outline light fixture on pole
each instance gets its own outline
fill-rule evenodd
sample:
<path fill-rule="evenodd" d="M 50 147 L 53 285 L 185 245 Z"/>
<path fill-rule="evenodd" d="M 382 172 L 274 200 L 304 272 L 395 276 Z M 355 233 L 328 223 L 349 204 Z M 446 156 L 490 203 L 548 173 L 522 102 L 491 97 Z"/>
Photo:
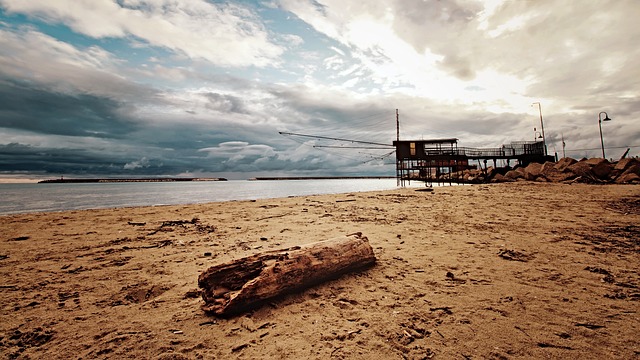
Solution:
<path fill-rule="evenodd" d="M 602 131 L 602 127 L 601 125 L 602 121 L 611 121 L 611 118 L 609 118 L 607 113 L 603 111 L 598 114 L 599 124 L 600 135 L 602 151 L 602 155 L 603 159 L 606 159 L 604 146 L 603 139 Z M 601 117 L 602 114 L 605 114 L 605 118 L 603 120 Z"/>
<path fill-rule="evenodd" d="M 541 132 L 537 131 L 536 132 L 534 127 L 534 141 L 537 141 L 537 139 L 541 139 L 545 140 L 544 139 L 542 135 Z"/>
<path fill-rule="evenodd" d="M 541 103 L 539 102 L 533 102 L 531 106 L 538 104 L 540 118 L 541 128 L 541 132 L 543 143 L 544 149 L 544 153 L 546 157 L 547 154 L 546 138 L 545 135 L 544 130 L 543 119 L 541 109 Z"/>

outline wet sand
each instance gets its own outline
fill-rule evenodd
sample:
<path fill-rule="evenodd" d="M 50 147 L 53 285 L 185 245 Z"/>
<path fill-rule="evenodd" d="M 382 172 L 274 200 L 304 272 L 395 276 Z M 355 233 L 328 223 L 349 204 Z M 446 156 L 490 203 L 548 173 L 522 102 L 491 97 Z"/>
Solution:
<path fill-rule="evenodd" d="M 551 184 L 520 182 L 503 184 L 444 187 L 428 192 L 412 188 L 385 191 L 190 205 L 91 210 L 0 216 L 0 353 L 2 358 L 143 359 L 210 359 L 214 358 L 271 359 L 295 358 L 340 359 L 493 359 L 538 358 L 632 359 L 640 357 L 640 185 Z M 264 251 L 313 242 L 360 231 L 368 237 L 377 258 L 376 266 L 273 301 L 245 314 L 224 320 L 203 313 L 197 286 L 197 275 L 211 265 Z"/>

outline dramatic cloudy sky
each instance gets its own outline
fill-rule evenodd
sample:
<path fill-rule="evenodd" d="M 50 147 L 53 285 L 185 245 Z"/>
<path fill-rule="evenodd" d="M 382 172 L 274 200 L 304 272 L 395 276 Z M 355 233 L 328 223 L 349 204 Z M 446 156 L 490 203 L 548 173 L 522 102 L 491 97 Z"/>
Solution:
<path fill-rule="evenodd" d="M 389 0 L 383 1 L 311 0 L 219 1 L 199 0 L 0 0 L 0 176 L 139 176 L 148 175 L 248 177 L 263 175 L 394 174 L 392 148 L 362 149 L 363 145 L 308 137 L 279 135 L 279 131 L 390 144 L 396 137 L 395 109 L 399 109 L 401 139 L 458 138 L 460 147 L 496 147 L 512 141 L 532 140 L 541 129 L 537 101 L 541 104 L 548 150 L 562 156 L 564 136 L 567 155 L 575 158 L 601 156 L 598 115 L 603 110 L 614 120 L 602 124 L 607 157 L 618 158 L 630 146 L 632 155 L 640 155 L 640 25 L 640 0 Z"/>

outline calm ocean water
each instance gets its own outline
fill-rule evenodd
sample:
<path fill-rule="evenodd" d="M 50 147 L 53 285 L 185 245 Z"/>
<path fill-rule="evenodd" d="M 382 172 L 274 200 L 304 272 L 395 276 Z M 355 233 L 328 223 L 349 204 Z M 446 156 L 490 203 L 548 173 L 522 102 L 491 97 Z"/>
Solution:
<path fill-rule="evenodd" d="M 234 200 L 242 200 L 323 194 L 328 194 L 396 189 L 396 179 L 341 179 L 339 180 L 295 180 L 273 181 L 255 181 L 235 180 L 219 182 L 175 182 L 107 183 L 61 184 L 0 184 L 0 215 L 34 212 L 141 206 L 187 204 Z"/>

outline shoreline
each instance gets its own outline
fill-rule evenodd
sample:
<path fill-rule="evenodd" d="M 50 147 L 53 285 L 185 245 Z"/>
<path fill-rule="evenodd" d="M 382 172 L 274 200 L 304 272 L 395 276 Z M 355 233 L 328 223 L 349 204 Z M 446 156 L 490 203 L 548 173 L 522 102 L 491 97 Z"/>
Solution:
<path fill-rule="evenodd" d="M 22 186 L 0 185 L 0 194 L 5 200 L 0 206 L 0 214 L 5 215 L 9 214 L 88 209 L 142 206 L 192 204 L 224 201 L 287 197 L 292 196 L 392 189 L 397 187 L 396 179 L 365 179 L 363 180 L 335 180 L 271 181 L 253 182 L 245 180 L 238 180 L 207 182 L 198 181 L 192 182 L 109 183 L 65 184 L 27 184 Z"/>
<path fill-rule="evenodd" d="M 76 178 L 66 179 L 60 178 L 62 179 L 55 179 L 41 180 L 37 183 L 107 183 L 130 182 L 184 182 L 207 181 L 227 181 L 227 178 Z"/>
<path fill-rule="evenodd" d="M 0 295 L 0 353 L 9 358 L 123 358 L 192 359 L 201 358 L 322 358 L 337 357 L 358 359 L 447 358 L 633 358 L 640 354 L 638 302 L 640 298 L 640 243 L 640 186 L 517 182 L 504 184 L 439 187 L 428 193 L 415 188 L 195 204 L 83 210 L 0 216 L 0 274 L 3 280 Z M 225 319 L 205 315 L 197 286 L 197 275 L 212 265 L 254 254 L 313 242 L 361 231 L 369 240 L 378 261 L 375 266 L 272 301 L 249 312 Z"/>

